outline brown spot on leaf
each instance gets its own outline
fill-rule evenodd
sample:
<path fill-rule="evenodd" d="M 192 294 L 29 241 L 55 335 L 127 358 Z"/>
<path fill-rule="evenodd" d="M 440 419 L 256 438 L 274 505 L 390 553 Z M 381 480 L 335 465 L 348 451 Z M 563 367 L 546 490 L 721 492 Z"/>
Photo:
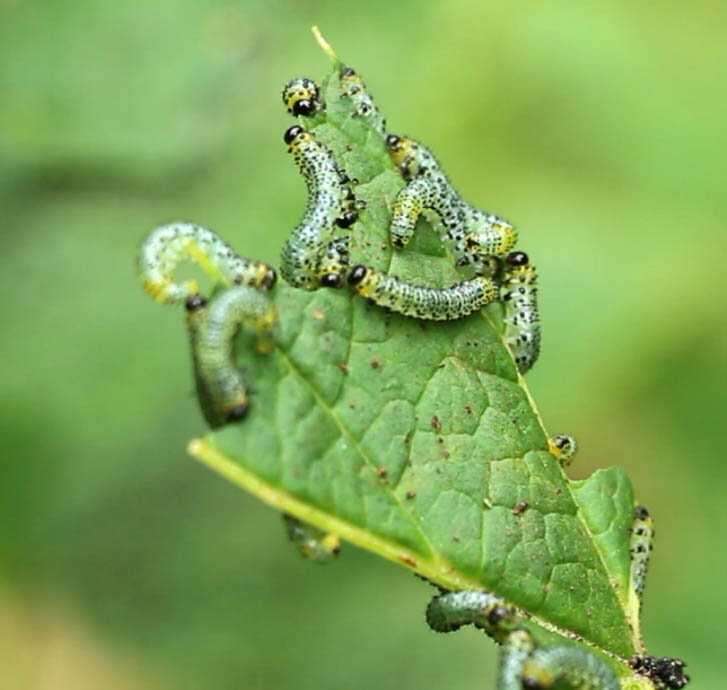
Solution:
<path fill-rule="evenodd" d="M 442 425 L 440 420 L 438 416 L 437 415 L 433 415 L 431 419 L 431 423 L 432 427 L 437 431 L 439 431 L 442 429 Z"/>
<path fill-rule="evenodd" d="M 519 516 L 523 514 L 527 510 L 529 506 L 529 502 L 524 500 L 518 503 L 515 508 L 511 511 L 513 515 Z"/>

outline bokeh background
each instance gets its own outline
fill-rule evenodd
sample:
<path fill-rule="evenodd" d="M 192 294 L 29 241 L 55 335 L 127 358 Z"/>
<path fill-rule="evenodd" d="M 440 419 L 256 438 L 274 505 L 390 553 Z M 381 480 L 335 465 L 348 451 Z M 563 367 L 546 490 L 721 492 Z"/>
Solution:
<path fill-rule="evenodd" d="M 301 215 L 306 193 L 280 138 L 290 122 L 278 99 L 282 84 L 295 75 L 323 76 L 329 65 L 308 31 L 317 22 L 342 57 L 362 73 L 394 131 L 415 135 L 435 150 L 466 198 L 513 220 L 540 270 L 545 351 L 528 380 L 550 430 L 576 434 L 583 448 L 571 473 L 580 477 L 608 464 L 624 465 L 657 520 L 657 540 L 643 618 L 650 651 L 687 658 L 695 690 L 724 686 L 725 549 L 724 460 L 726 332 L 724 315 L 727 127 L 727 11 L 722 1 L 639 3 L 623 0 L 521 2 L 468 0 L 344 3 L 327 1 L 0 0 L 0 209 L 3 322 L 0 343 L 0 690 L 357 688 L 486 689 L 494 679 L 495 647 L 474 630 L 438 637 L 425 626 L 422 613 L 431 590 L 402 569 L 351 548 L 327 568 L 306 563 L 286 544 L 278 515 L 187 457 L 184 443 L 204 430 L 194 402 L 183 323 L 178 310 L 160 308 L 141 294 L 132 265 L 140 237 L 159 223 L 186 218 L 216 229 L 244 254 L 275 262 L 282 241 Z"/>

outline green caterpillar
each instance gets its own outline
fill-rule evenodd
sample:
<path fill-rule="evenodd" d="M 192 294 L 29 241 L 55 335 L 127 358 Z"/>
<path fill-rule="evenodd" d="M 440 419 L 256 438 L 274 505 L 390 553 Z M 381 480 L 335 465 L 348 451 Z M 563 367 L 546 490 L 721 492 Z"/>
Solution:
<path fill-rule="evenodd" d="M 501 298 L 505 307 L 505 340 L 512 352 L 519 371 L 524 374 L 533 366 L 539 356 L 541 341 L 540 318 L 537 303 L 537 274 L 533 266 L 528 265 L 529 259 L 525 252 L 518 251 L 509 253 L 505 261 L 505 268 L 502 281 Z"/>
<path fill-rule="evenodd" d="M 553 437 L 548 440 L 550 454 L 554 456 L 564 466 L 569 465 L 572 461 L 576 453 L 578 448 L 576 440 L 573 436 L 560 434 Z"/>
<path fill-rule="evenodd" d="M 353 68 L 341 64 L 340 71 L 340 82 L 343 95 L 348 96 L 355 107 L 355 115 L 362 118 L 366 119 L 374 130 L 383 138 L 386 132 L 386 120 L 383 114 L 376 105 L 373 99 L 366 89 L 366 86 L 361 77 L 357 74 Z"/>
<path fill-rule="evenodd" d="M 397 247 L 405 247 L 413 235 L 418 217 L 426 209 L 436 212 L 440 217 L 445 230 L 443 240 L 452 252 L 457 266 L 473 265 L 476 275 L 489 275 L 492 269 L 491 257 L 503 259 L 516 243 L 517 233 L 514 227 L 504 219 L 476 208 L 461 198 L 443 170 L 441 165 L 428 148 L 410 138 L 389 134 L 386 139 L 391 158 L 408 184 L 398 194 L 394 204 L 390 229 L 392 242 Z"/>
<path fill-rule="evenodd" d="M 267 295 L 253 288 L 241 286 L 227 289 L 217 294 L 208 302 L 198 294 L 186 300 L 187 317 L 197 394 L 203 414 L 211 428 L 217 428 L 228 422 L 242 419 L 246 416 L 250 404 L 247 384 L 234 361 L 233 347 L 235 335 L 241 326 L 259 333 L 269 331 L 276 322 L 276 312 Z"/>
<path fill-rule="evenodd" d="M 282 95 L 283 102 L 289 112 L 295 116 L 311 116 L 324 108 L 320 100 L 320 89 L 317 83 L 309 78 L 301 77 L 292 80 L 283 88 Z"/>
<path fill-rule="evenodd" d="M 303 557 L 316 563 L 322 564 L 330 562 L 340 553 L 340 538 L 335 534 L 326 532 L 306 523 L 291 515 L 285 513 L 283 517 L 286 530 L 290 540 Z"/>
<path fill-rule="evenodd" d="M 300 171 L 305 178 L 308 190 L 308 204 L 305 214 L 285 244 L 281 254 L 281 275 L 291 286 L 312 291 L 320 286 L 337 287 L 342 285 L 344 266 L 339 265 L 347 256 L 347 252 L 341 252 L 341 240 L 336 240 L 334 227 L 349 228 L 356 220 L 355 200 L 347 185 L 348 179 L 337 166 L 331 150 L 316 140 L 315 135 L 296 125 L 285 131 L 284 139 Z M 327 254 L 336 254 L 335 271 L 330 268 Z"/>
<path fill-rule="evenodd" d="M 238 284 L 272 289 L 276 281 L 276 272 L 271 266 L 263 262 L 249 260 L 240 256 L 214 232 L 190 223 L 178 222 L 161 226 L 149 233 L 143 241 L 138 259 L 138 270 L 144 290 L 154 299 L 163 303 L 178 304 L 199 293 L 199 286 L 192 280 L 181 283 L 173 281 L 173 272 L 184 259 L 195 263 L 216 281 L 228 286 Z"/>
<path fill-rule="evenodd" d="M 412 284 L 397 277 L 357 264 L 349 273 L 348 282 L 362 296 L 370 299 L 377 304 L 404 315 L 420 319 L 437 320 L 452 320 L 464 317 L 493 301 L 497 295 L 496 285 L 490 278 L 478 277 L 443 288 L 431 288 Z"/>
<path fill-rule="evenodd" d="M 643 602 L 643 597 L 650 556 L 652 550 L 655 533 L 653 521 L 647 509 L 643 506 L 636 506 L 634 522 L 631 529 L 630 550 L 631 560 L 630 581 L 639 601 L 639 607 Z"/>
<path fill-rule="evenodd" d="M 521 674 L 522 689 L 531 690 L 545 690 L 556 687 L 564 687 L 576 690 L 620 690 L 621 686 L 616 676 L 606 664 L 593 654 L 576 647 L 564 645 L 538 648 L 525 661 Z"/>
<path fill-rule="evenodd" d="M 503 599 L 487 591 L 459 591 L 436 595 L 427 607 L 426 618 L 430 627 L 437 632 L 452 632 L 464 625 L 471 624 L 483 630 L 504 647 L 499 672 L 497 690 L 545 690 L 556 687 L 574 690 L 620 690 L 619 681 L 609 667 L 595 655 L 571 645 L 561 645 L 537 647 L 531 634 L 521 626 L 527 619 L 516 608 L 505 604 Z"/>

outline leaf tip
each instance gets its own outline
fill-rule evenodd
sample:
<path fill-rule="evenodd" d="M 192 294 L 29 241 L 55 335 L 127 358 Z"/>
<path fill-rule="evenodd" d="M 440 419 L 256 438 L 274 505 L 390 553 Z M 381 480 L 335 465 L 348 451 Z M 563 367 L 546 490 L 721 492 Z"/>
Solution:
<path fill-rule="evenodd" d="M 326 40 L 323 36 L 318 26 L 316 24 L 310 28 L 317 42 L 323 51 L 329 58 L 335 62 L 339 62 L 340 61 L 338 57 L 330 44 Z"/>

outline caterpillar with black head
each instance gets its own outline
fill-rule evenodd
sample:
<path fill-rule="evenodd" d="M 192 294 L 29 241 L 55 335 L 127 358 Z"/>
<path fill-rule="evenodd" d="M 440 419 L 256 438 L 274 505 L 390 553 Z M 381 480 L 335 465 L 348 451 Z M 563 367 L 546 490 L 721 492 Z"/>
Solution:
<path fill-rule="evenodd" d="M 540 319 L 537 301 L 537 274 L 534 267 L 530 266 L 528 256 L 524 252 L 516 251 L 506 257 L 500 297 L 505 307 L 504 321 L 505 325 L 505 340 L 511 351 L 518 369 L 522 375 L 532 367 L 540 354 L 541 339 Z"/>
<path fill-rule="evenodd" d="M 362 265 L 354 266 L 348 276 L 348 282 L 360 295 L 369 299 L 378 305 L 404 315 L 420 319 L 433 320 L 452 320 L 464 317 L 492 302 L 497 296 L 497 288 L 490 278 L 478 277 L 443 288 L 432 288 L 413 284 L 397 277 Z"/>
<path fill-rule="evenodd" d="M 499 636 L 501 622 L 513 619 L 514 612 L 511 607 L 506 606 L 503 599 L 487 591 L 468 590 L 440 594 L 432 599 L 426 609 L 426 620 L 430 628 L 435 631 L 445 633 L 456 631 L 462 626 L 470 624 L 487 632 L 494 637 Z"/>
<path fill-rule="evenodd" d="M 271 266 L 263 262 L 250 260 L 240 256 L 213 231 L 191 223 L 179 222 L 161 226 L 149 233 L 143 241 L 138 259 L 138 271 L 144 290 L 155 300 L 170 304 L 182 304 L 187 299 L 199 293 L 199 286 L 192 280 L 180 283 L 173 280 L 174 271 L 182 261 L 189 260 L 196 264 L 214 280 L 226 286 L 243 285 L 266 288 L 272 288 L 276 280 L 276 272 Z"/>
<path fill-rule="evenodd" d="M 635 515 L 631 530 L 630 549 L 631 564 L 630 573 L 631 586 L 635 592 L 639 602 L 640 607 L 643 603 L 643 598 L 650 556 L 652 550 L 655 533 L 653 520 L 645 506 L 636 506 L 634 510 Z"/>
<path fill-rule="evenodd" d="M 593 654 L 577 647 L 564 645 L 537 648 L 525 661 L 521 675 L 522 688 L 526 690 L 546 690 L 556 687 L 568 687 L 577 690 L 621 690 L 620 682 L 612 670 L 600 659 Z"/>
<path fill-rule="evenodd" d="M 250 403 L 247 383 L 234 361 L 234 337 L 241 327 L 250 329 L 256 333 L 268 332 L 276 322 L 276 312 L 272 303 L 265 293 L 251 287 L 239 286 L 220 291 L 208 302 L 198 294 L 186 299 L 187 318 L 197 395 L 204 417 L 212 429 L 217 428 L 229 422 L 240 420 L 246 416 Z"/>
<path fill-rule="evenodd" d="M 570 464 L 578 450 L 578 446 L 576 440 L 573 436 L 560 434 L 548 439 L 549 453 L 555 457 L 559 461 L 561 465 L 566 466 Z"/>
<path fill-rule="evenodd" d="M 332 287 L 341 285 L 348 253 L 340 249 L 345 246 L 335 236 L 335 227 L 348 228 L 357 220 L 356 202 L 348 186 L 348 179 L 337 166 L 331 150 L 316 140 L 315 135 L 296 125 L 285 131 L 284 140 L 306 182 L 308 193 L 308 203 L 304 216 L 284 245 L 281 255 L 281 275 L 291 286 L 311 291 L 322 285 Z M 331 255 L 335 255 L 331 269 Z"/>
<path fill-rule="evenodd" d="M 355 108 L 355 115 L 368 121 L 371 126 L 382 138 L 386 134 L 386 119 L 375 103 L 360 75 L 350 66 L 340 65 L 340 84 L 343 94 L 350 99 Z"/>
<path fill-rule="evenodd" d="M 340 539 L 337 535 L 324 531 L 288 514 L 283 514 L 286 531 L 290 540 L 301 555 L 308 560 L 321 564 L 327 563 L 334 559 L 340 552 Z"/>
<path fill-rule="evenodd" d="M 516 629 L 508 635 L 502 645 L 502 651 L 500 661 L 498 685 L 498 690 L 522 690 L 521 675 L 524 664 L 534 649 L 534 642 L 531 634 L 523 629 Z"/>
<path fill-rule="evenodd" d="M 490 275 L 493 265 L 490 258 L 503 259 L 513 248 L 517 240 L 517 231 L 509 222 L 500 217 L 481 210 L 462 199 L 447 176 L 439 162 L 429 149 L 413 139 L 390 134 L 385 138 L 391 159 L 408 183 L 395 198 L 390 227 L 392 245 L 400 248 L 405 247 L 413 235 L 418 218 L 425 209 L 438 213 L 445 231 L 443 240 L 453 253 L 456 266 L 472 265 L 477 275 Z"/>
<path fill-rule="evenodd" d="M 320 87 L 316 82 L 308 78 L 300 77 L 292 80 L 285 85 L 282 92 L 282 100 L 289 113 L 295 116 L 303 116 L 308 117 L 315 114 L 323 109 L 323 105 L 320 99 Z"/>

